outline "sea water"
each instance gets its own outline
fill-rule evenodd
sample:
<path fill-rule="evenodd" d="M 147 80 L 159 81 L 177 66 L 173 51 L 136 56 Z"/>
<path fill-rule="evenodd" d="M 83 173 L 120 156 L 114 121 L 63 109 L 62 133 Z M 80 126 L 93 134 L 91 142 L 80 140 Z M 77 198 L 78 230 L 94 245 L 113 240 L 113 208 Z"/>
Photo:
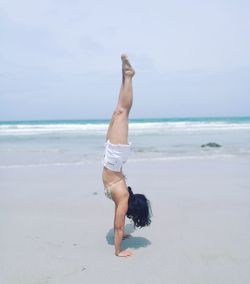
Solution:
<path fill-rule="evenodd" d="M 131 119 L 129 122 L 129 139 L 132 143 L 132 155 L 129 161 L 134 162 L 142 160 L 159 159 L 209 159 L 219 157 L 250 157 L 250 117 L 229 117 L 227 118 L 183 118 Z M 32 167 L 50 165 L 60 166 L 71 164 L 75 165 L 100 161 L 102 159 L 106 133 L 108 126 L 109 120 L 48 120 L 46 121 L 22 121 L 0 122 L 0 168 L 19 167 L 24 167 L 28 166 Z M 222 146 L 218 148 L 201 147 L 204 143 L 215 142 Z"/>

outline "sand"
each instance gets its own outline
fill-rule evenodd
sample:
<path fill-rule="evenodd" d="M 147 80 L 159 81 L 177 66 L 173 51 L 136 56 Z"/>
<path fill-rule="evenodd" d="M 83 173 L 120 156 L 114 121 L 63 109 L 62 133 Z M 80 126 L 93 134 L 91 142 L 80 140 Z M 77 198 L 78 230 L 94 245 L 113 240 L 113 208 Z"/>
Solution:
<path fill-rule="evenodd" d="M 250 283 L 250 161 L 242 158 L 219 158 L 208 160 L 168 160 L 129 162 L 125 170 L 134 192 L 143 192 L 151 201 L 154 216 L 150 227 L 134 231 L 131 238 L 123 242 L 123 247 L 134 250 L 135 256 L 128 258 L 114 257 L 113 234 L 112 230 L 114 207 L 113 203 L 104 196 L 101 180 L 101 167 L 99 163 L 77 166 L 53 166 L 0 169 L 0 283 L 4 284 L 81 283 L 132 283 L 211 284 Z M 126 229 L 132 233 L 134 227 L 127 219 Z"/>

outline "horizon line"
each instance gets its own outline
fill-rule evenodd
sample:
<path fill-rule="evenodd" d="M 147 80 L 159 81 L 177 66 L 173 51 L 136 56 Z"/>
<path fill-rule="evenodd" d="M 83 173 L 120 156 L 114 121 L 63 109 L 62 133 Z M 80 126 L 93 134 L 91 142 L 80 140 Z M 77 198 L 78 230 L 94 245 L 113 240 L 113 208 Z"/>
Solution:
<path fill-rule="evenodd" d="M 128 119 L 131 120 L 158 120 L 163 119 L 161 120 L 188 119 L 224 119 L 243 118 L 250 118 L 250 115 L 244 115 L 240 116 L 190 116 L 170 117 L 132 117 Z M 35 122 L 58 121 L 108 121 L 112 118 L 77 118 L 71 119 L 73 118 L 68 119 L 62 118 L 57 119 L 53 118 L 55 119 L 31 119 L 11 120 L 0 120 L 0 123 L 5 123 L 12 122 L 10 123 L 19 122 Z"/>

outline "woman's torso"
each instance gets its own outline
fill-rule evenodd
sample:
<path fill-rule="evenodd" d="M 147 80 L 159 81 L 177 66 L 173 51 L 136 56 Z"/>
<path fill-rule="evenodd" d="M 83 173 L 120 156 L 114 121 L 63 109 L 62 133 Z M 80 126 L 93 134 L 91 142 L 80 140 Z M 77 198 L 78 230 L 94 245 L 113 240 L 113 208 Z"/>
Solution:
<path fill-rule="evenodd" d="M 122 172 L 115 172 L 108 169 L 104 167 L 103 170 L 102 177 L 104 186 L 107 187 L 112 184 L 113 184 L 117 181 L 124 178 L 124 176 Z"/>

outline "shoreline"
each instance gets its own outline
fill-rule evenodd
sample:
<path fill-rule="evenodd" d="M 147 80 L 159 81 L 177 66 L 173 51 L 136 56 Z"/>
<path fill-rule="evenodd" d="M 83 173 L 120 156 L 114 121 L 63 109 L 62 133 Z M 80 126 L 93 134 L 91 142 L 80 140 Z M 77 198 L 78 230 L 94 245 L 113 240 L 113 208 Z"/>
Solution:
<path fill-rule="evenodd" d="M 130 158 L 125 167 L 130 164 L 139 163 L 145 163 L 165 161 L 167 162 L 176 161 L 200 161 L 205 160 L 203 161 L 210 160 L 228 160 L 235 159 L 239 161 L 244 160 L 248 161 L 250 159 L 250 155 L 246 154 L 238 155 L 226 153 L 224 154 L 217 153 L 217 154 L 208 153 L 210 154 L 206 155 L 179 156 L 157 157 Z M 59 162 L 51 163 L 29 164 L 0 165 L 0 171 L 2 170 L 24 168 L 30 168 L 63 167 L 78 167 L 90 165 L 95 165 L 99 167 L 102 161 L 93 160 L 95 161 L 87 160 L 83 161 L 75 162 Z"/>

